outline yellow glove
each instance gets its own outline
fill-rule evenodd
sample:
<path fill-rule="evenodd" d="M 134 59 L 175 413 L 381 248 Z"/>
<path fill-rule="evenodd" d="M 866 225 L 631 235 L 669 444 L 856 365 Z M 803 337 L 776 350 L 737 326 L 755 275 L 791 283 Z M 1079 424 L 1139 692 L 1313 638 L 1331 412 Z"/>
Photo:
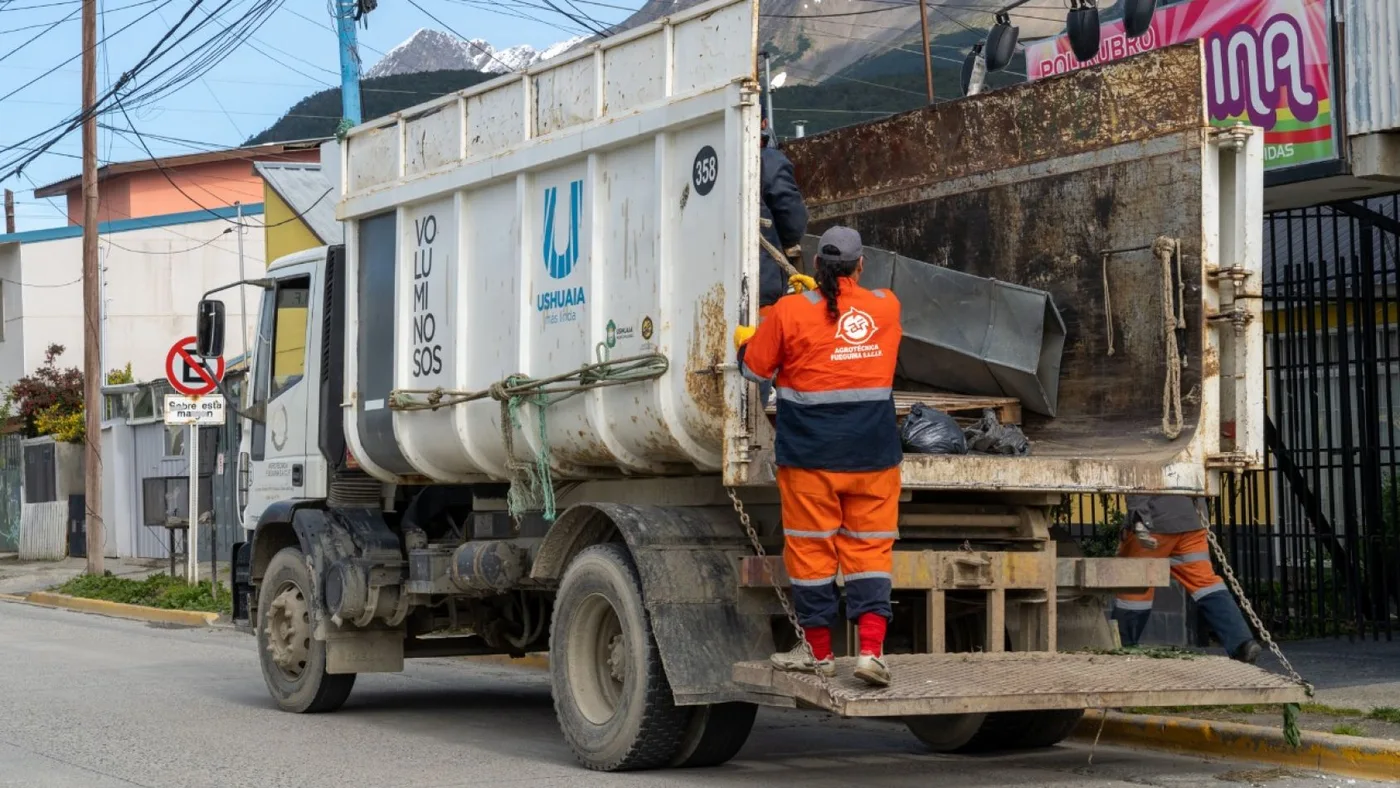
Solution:
<path fill-rule="evenodd" d="M 816 291 L 818 286 L 814 278 L 804 274 L 794 274 L 789 277 L 788 282 L 793 293 L 799 294 L 805 291 Z"/>
<path fill-rule="evenodd" d="M 740 348 L 748 342 L 756 334 L 756 327 L 740 325 L 735 328 L 733 339 L 736 350 Z"/>

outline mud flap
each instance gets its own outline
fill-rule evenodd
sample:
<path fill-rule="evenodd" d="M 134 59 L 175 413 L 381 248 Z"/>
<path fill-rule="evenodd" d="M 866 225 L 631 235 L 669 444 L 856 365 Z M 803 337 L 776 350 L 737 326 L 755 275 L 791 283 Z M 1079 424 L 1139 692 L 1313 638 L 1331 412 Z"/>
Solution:
<path fill-rule="evenodd" d="M 726 508 L 671 508 L 589 503 L 570 509 L 552 528 L 532 574 L 537 578 L 558 578 L 574 553 L 593 541 L 606 540 L 606 521 L 621 534 L 632 555 L 642 583 L 642 593 L 666 673 L 678 706 L 739 701 L 773 704 L 775 699 L 733 681 L 734 663 L 767 658 L 774 648 L 769 618 L 765 613 L 740 610 L 738 560 L 751 552 L 732 511 Z"/>

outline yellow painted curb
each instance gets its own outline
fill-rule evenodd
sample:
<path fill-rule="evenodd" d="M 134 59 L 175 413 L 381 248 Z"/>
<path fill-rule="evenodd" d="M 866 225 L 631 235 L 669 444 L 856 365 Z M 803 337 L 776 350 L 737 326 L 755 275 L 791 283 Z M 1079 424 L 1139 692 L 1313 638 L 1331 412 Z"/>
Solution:
<path fill-rule="evenodd" d="M 83 598 L 48 592 L 31 592 L 23 600 L 33 604 L 99 614 L 114 617 L 200 627 L 212 625 L 220 615 L 212 612 L 173 610 L 100 600 Z"/>
<path fill-rule="evenodd" d="M 23 595 L 17 595 L 4 593 L 0 593 L 0 601 L 19 602 L 27 601 Z"/>
<path fill-rule="evenodd" d="M 1295 749 L 1285 741 L 1281 729 L 1244 724 L 1152 715 L 1135 715 L 1112 712 L 1104 713 L 1089 711 L 1073 734 L 1077 740 L 1115 744 L 1248 760 L 1312 769 L 1344 776 L 1400 782 L 1400 742 L 1308 731 L 1302 731 L 1300 748 Z"/>
<path fill-rule="evenodd" d="M 506 655 L 482 655 L 462 657 L 467 661 L 506 665 L 517 667 L 523 667 L 535 670 L 547 670 L 549 666 L 548 653 L 540 652 L 517 658 Z"/>

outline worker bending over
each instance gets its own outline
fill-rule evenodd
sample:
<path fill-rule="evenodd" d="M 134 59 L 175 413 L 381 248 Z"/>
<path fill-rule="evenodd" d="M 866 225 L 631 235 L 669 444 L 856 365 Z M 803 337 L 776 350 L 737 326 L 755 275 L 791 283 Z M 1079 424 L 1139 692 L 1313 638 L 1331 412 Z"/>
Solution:
<path fill-rule="evenodd" d="M 1232 659 L 1253 664 L 1263 649 L 1254 639 L 1238 605 L 1222 580 L 1213 570 L 1206 529 L 1208 521 L 1204 500 L 1183 496 L 1127 496 L 1128 510 L 1118 552 L 1119 557 L 1169 558 L 1172 577 L 1190 593 L 1205 619 Z M 1144 592 L 1117 593 L 1112 617 L 1118 624 L 1123 646 L 1137 646 L 1150 618 L 1155 590 L 1148 587 Z"/>
<path fill-rule="evenodd" d="M 894 373 L 901 338 L 900 303 L 890 291 L 862 289 L 858 283 L 863 265 L 861 238 L 853 228 L 834 227 L 821 234 L 815 264 L 817 290 L 783 297 L 757 329 L 742 326 L 734 333 L 742 373 L 759 382 L 777 379 L 776 460 L 785 540 L 784 559 L 798 616 L 812 655 L 799 643 L 792 651 L 773 655 L 772 662 L 781 669 L 835 675 L 831 628 L 838 618 L 837 572 L 844 576 L 847 617 L 858 624 L 860 653 L 854 675 L 872 685 L 887 686 L 891 678 L 883 657 L 883 643 L 889 618 L 893 543 L 896 538 L 902 450 L 892 395 Z"/>

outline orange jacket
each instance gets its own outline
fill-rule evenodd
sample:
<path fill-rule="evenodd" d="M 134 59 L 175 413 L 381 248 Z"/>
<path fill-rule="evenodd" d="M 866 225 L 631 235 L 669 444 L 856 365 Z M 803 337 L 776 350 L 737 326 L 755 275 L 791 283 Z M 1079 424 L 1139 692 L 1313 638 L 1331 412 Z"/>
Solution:
<path fill-rule="evenodd" d="M 821 292 L 808 292 L 781 298 L 739 353 L 740 369 L 747 378 L 760 381 L 775 379 L 778 402 L 776 459 L 779 466 L 837 471 L 870 471 L 895 467 L 903 456 L 893 400 L 893 382 L 901 338 L 900 303 L 888 290 L 866 290 L 847 277 L 842 279 L 837 304 L 840 317 L 833 322 Z"/>

